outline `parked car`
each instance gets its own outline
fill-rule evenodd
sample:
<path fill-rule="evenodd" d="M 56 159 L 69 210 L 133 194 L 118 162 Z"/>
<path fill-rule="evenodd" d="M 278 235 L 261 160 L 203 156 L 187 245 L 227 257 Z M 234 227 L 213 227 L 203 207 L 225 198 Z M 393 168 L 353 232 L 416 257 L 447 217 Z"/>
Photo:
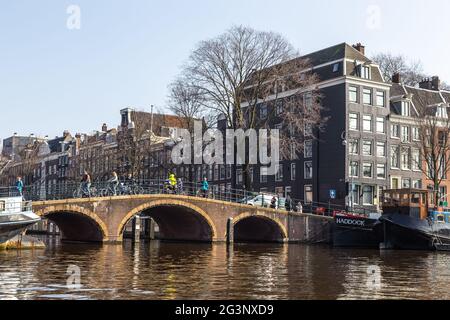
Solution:
<path fill-rule="evenodd" d="M 266 208 L 270 207 L 270 206 L 272 199 L 275 195 L 271 194 L 261 194 L 251 199 L 246 202 L 248 205 L 255 206 L 266 207 Z M 286 199 L 285 198 L 281 198 L 277 196 L 278 200 L 277 206 L 276 209 L 280 209 L 284 210 L 285 208 L 285 203 Z"/>

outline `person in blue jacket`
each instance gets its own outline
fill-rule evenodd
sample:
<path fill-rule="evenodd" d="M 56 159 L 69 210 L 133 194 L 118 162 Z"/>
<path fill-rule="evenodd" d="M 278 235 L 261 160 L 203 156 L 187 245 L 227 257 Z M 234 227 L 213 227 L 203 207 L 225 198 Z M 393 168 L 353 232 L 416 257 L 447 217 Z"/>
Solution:
<path fill-rule="evenodd" d="M 23 197 L 23 189 L 24 185 L 21 177 L 19 177 L 21 176 L 17 177 L 16 185 L 16 189 L 20 196 Z"/>
<path fill-rule="evenodd" d="M 209 184 L 206 177 L 205 177 L 202 183 L 202 185 L 201 189 L 202 193 L 205 198 L 208 196 L 209 186 Z"/>

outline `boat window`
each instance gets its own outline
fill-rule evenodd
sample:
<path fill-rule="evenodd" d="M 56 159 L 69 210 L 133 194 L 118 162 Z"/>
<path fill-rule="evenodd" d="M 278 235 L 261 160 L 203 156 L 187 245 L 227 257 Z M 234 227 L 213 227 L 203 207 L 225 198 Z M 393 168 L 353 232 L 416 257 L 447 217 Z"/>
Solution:
<path fill-rule="evenodd" d="M 419 204 L 420 202 L 420 194 L 412 194 L 411 197 L 411 203 L 415 204 Z"/>
<path fill-rule="evenodd" d="M 5 201 L 0 201 L 0 212 L 6 211 L 5 210 Z"/>
<path fill-rule="evenodd" d="M 440 214 L 441 215 L 437 215 L 437 221 L 440 223 L 445 223 L 445 219 L 444 215 Z"/>

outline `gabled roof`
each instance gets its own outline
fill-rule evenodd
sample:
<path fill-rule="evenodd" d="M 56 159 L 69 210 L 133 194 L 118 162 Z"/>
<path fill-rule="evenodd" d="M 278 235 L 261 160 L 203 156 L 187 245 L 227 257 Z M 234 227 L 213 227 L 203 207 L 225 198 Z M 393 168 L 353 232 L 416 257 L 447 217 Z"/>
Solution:
<path fill-rule="evenodd" d="M 448 93 L 441 91 L 430 90 L 402 85 L 404 84 L 393 83 L 392 85 L 390 94 L 392 98 L 399 96 L 403 96 L 405 98 L 409 95 L 414 106 L 416 110 L 421 114 L 420 110 L 426 110 L 425 114 L 435 115 L 437 106 L 441 104 L 450 102 L 446 97 L 450 98 L 450 93 Z M 391 102 L 391 111 L 396 114 L 401 114 L 401 110 L 399 110 L 399 106 Z"/>
<path fill-rule="evenodd" d="M 300 58 L 308 59 L 311 64 L 315 66 L 342 59 L 346 58 L 347 59 L 362 61 L 367 62 L 371 60 L 366 57 L 352 46 L 346 43 L 342 43 L 305 55 Z"/>

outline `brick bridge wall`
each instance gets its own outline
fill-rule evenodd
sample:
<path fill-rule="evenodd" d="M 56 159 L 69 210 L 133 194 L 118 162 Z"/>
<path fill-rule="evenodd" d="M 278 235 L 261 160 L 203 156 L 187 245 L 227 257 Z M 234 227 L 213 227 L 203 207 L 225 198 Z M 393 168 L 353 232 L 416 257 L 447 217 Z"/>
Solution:
<path fill-rule="evenodd" d="M 139 214 L 152 217 L 159 225 L 164 238 L 174 240 L 186 240 L 219 242 L 227 240 L 229 218 L 233 218 L 232 223 L 235 237 L 241 235 L 244 240 L 267 240 L 285 242 L 327 242 L 330 238 L 331 218 L 305 214 L 297 214 L 257 207 L 194 197 L 170 195 L 139 195 L 102 198 L 87 198 L 34 202 L 33 206 L 35 213 L 54 222 L 60 227 L 64 240 L 110 242 L 121 242 L 126 224 L 135 216 Z"/>

